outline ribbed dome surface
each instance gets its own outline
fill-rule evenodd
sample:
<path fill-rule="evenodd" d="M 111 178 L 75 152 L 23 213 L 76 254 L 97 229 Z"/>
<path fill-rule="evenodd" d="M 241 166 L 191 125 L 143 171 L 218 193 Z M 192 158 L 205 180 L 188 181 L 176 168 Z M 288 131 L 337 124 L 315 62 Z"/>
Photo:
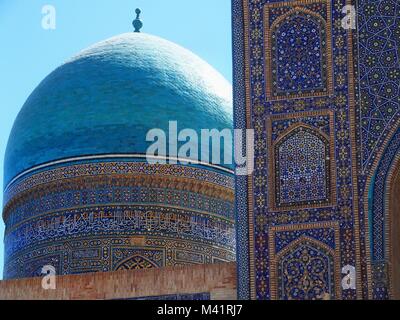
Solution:
<path fill-rule="evenodd" d="M 25 103 L 16 120 L 9 139 L 5 160 L 5 186 L 13 178 L 25 170 L 44 163 L 71 157 L 106 154 L 144 154 L 151 143 L 145 140 L 148 130 L 155 128 L 168 129 L 168 121 L 178 121 L 178 129 L 191 128 L 198 131 L 204 128 L 215 128 L 219 130 L 232 127 L 232 113 L 231 86 L 222 76 L 203 60 L 184 48 L 155 36 L 139 33 L 127 33 L 108 39 L 85 50 L 52 72 L 34 91 Z"/>

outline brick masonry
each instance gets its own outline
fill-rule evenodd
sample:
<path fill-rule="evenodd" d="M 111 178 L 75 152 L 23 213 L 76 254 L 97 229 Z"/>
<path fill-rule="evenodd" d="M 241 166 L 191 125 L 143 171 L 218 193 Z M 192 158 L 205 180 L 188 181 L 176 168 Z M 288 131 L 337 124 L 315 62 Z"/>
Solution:
<path fill-rule="evenodd" d="M 203 265 L 167 268 L 87 274 L 79 275 L 57 276 L 56 281 L 56 290 L 44 290 L 41 285 L 42 278 L 31 278 L 15 280 L 0 281 L 0 300 L 100 300 L 125 299 L 182 294 L 210 293 L 211 300 L 236 300 L 236 263 L 225 263 L 223 264 Z"/>

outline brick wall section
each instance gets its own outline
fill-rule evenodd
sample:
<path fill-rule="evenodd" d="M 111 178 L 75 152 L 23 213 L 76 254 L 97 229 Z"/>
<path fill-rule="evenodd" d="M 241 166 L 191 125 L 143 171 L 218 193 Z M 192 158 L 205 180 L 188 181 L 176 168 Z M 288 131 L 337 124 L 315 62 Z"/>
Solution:
<path fill-rule="evenodd" d="M 0 299 L 5 300 L 15 299 L 24 300 L 28 299 L 39 300 L 49 299 L 56 300 L 71 300 L 120 299 L 178 294 L 211 293 L 211 300 L 221 300 L 225 299 L 236 300 L 236 263 L 223 263 L 225 264 L 203 265 L 155 269 L 124 271 L 78 275 L 59 276 L 56 280 L 57 290 L 43 290 L 41 284 L 41 278 L 0 281 Z"/>

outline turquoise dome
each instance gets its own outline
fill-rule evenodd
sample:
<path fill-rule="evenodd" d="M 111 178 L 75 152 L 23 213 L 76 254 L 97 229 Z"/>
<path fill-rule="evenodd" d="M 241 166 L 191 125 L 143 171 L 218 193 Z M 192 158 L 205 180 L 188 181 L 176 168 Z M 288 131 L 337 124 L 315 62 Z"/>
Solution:
<path fill-rule="evenodd" d="M 5 186 L 15 177 L 30 168 L 58 160 L 91 155 L 120 154 L 144 154 L 151 143 L 146 141 L 146 135 L 149 130 L 155 128 L 168 129 L 168 121 L 178 121 L 178 129 L 191 128 L 199 132 L 203 128 L 215 128 L 220 130 L 232 127 L 232 108 L 231 85 L 212 67 L 193 53 L 175 44 L 155 36 L 141 33 L 127 33 L 105 40 L 83 51 L 58 68 L 43 80 L 26 101 L 15 122 L 9 139 L 5 159 Z"/>

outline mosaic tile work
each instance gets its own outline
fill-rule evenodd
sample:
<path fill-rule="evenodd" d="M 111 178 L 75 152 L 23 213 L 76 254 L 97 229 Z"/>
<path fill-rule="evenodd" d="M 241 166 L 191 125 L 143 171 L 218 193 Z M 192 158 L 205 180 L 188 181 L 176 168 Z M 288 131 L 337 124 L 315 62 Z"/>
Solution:
<path fill-rule="evenodd" d="M 123 175 L 142 175 L 153 176 L 158 174 L 162 176 L 170 176 L 177 177 L 184 176 L 188 178 L 209 182 L 218 185 L 233 188 L 233 179 L 228 175 L 221 174 L 212 170 L 205 170 L 201 168 L 194 170 L 191 166 L 150 164 L 141 161 L 131 162 L 117 162 L 112 160 L 107 162 L 100 162 L 96 161 L 82 165 L 72 164 L 62 170 L 53 169 L 39 170 L 35 171 L 35 174 L 24 177 L 23 183 L 14 183 L 5 187 L 4 198 L 4 204 L 7 205 L 14 196 L 32 188 L 36 187 L 40 185 L 52 182 L 56 182 L 65 178 L 74 178 L 97 175 L 112 175 L 116 174 Z"/>
<path fill-rule="evenodd" d="M 274 153 L 276 177 L 275 184 L 277 189 L 276 192 L 277 207 L 288 205 L 295 203 L 310 202 L 329 201 L 329 192 L 330 186 L 328 177 L 330 172 L 329 147 L 329 141 L 305 127 L 300 126 L 293 130 L 285 136 L 275 146 Z"/>
<path fill-rule="evenodd" d="M 118 163 L 79 164 L 54 168 L 34 174 L 16 182 L 7 189 L 9 202 L 5 204 L 3 216 L 6 223 L 5 246 L 6 261 L 4 275 L 6 279 L 40 275 L 42 266 L 50 264 L 55 266 L 58 274 L 76 274 L 90 272 L 120 270 L 231 261 L 235 261 L 235 231 L 233 211 L 232 175 L 223 172 L 211 171 L 205 168 L 172 166 L 168 168 L 158 165 L 154 167 L 144 163 L 129 164 L 122 162 Z M 156 170 L 152 176 L 143 174 L 143 170 Z M 191 171 L 187 176 L 182 174 Z"/>
<path fill-rule="evenodd" d="M 369 189 L 367 194 L 366 207 L 367 220 L 369 228 L 368 230 L 370 238 L 370 252 L 372 280 L 372 290 L 371 297 L 375 299 L 387 299 L 390 295 L 389 273 L 388 273 L 390 261 L 389 252 L 389 225 L 391 221 L 388 205 L 387 206 L 390 187 L 389 177 L 392 170 L 400 158 L 400 127 L 394 134 L 387 145 L 387 147 L 384 151 L 384 155 L 380 160 L 369 185 Z"/>
<path fill-rule="evenodd" d="M 326 38 L 325 29 L 322 23 L 316 19 L 310 19 L 303 13 L 299 11 L 296 15 L 289 15 L 285 21 L 276 25 L 272 31 L 272 61 L 273 65 L 272 72 L 273 75 L 272 80 L 276 91 L 276 95 L 281 95 L 293 93 L 304 92 L 323 89 L 326 84 L 326 76 L 324 73 L 324 67 L 326 67 Z M 315 65 L 311 65 L 315 61 L 319 62 Z M 299 82 L 298 77 L 301 79 Z"/>
<path fill-rule="evenodd" d="M 92 206 L 100 204 L 120 204 L 143 203 L 176 206 L 182 206 L 215 214 L 228 219 L 233 219 L 232 195 L 228 194 L 215 199 L 209 194 L 223 189 L 214 185 L 208 185 L 208 189 L 201 190 L 197 192 L 188 189 L 192 187 L 200 188 L 200 184 L 189 179 L 185 179 L 149 177 L 141 175 L 131 177 L 122 177 L 116 178 L 112 176 L 91 177 L 67 179 L 54 183 L 41 185 L 19 195 L 7 204 L 4 217 L 6 224 L 11 225 L 20 224 L 44 212 L 55 212 L 73 207 Z M 93 189 L 93 184 L 97 185 L 97 189 Z"/>
<path fill-rule="evenodd" d="M 264 10 L 264 20 L 266 55 L 266 66 L 268 66 L 267 97 L 272 100 L 303 96 L 327 95 L 331 88 L 331 66 L 330 68 L 331 41 L 330 35 L 331 31 L 330 13 L 328 12 L 326 3 L 320 2 L 305 7 L 288 5 L 272 6 L 265 5 Z"/>
<path fill-rule="evenodd" d="M 388 256 L 389 249 L 388 228 L 390 214 L 386 205 L 388 186 L 388 177 L 400 154 L 398 146 L 400 121 L 400 30 L 400 2 L 393 0 L 358 0 L 357 4 L 358 32 L 358 57 L 359 73 L 357 78 L 357 97 L 358 109 L 357 120 L 358 132 L 357 141 L 363 147 L 359 151 L 358 160 L 362 169 L 362 173 L 359 177 L 359 188 L 363 195 L 360 199 L 360 224 L 364 231 L 360 233 L 362 247 L 361 250 L 366 259 L 362 265 L 363 277 L 363 283 L 367 283 L 366 293 L 370 299 L 386 299 L 391 296 L 389 279 Z"/>
<path fill-rule="evenodd" d="M 353 54 L 353 32 L 342 28 L 343 7 L 352 1 L 338 0 L 302 0 L 296 1 L 238 0 L 235 5 L 234 20 L 234 33 L 244 34 L 240 39 L 234 37 L 237 43 L 242 43 L 243 53 L 236 52 L 236 59 L 243 59 L 242 69 L 236 70 L 234 86 L 236 93 L 235 99 L 244 95 L 245 100 L 235 101 L 235 127 L 255 129 L 255 171 L 245 182 L 238 181 L 237 189 L 246 190 L 248 207 L 237 211 L 239 236 L 246 239 L 247 252 L 242 252 L 239 258 L 239 276 L 248 279 L 240 283 L 239 294 L 241 298 L 264 299 L 355 299 L 367 294 L 361 283 L 361 265 L 357 155 L 355 115 L 355 78 Z M 322 234 L 311 237 L 298 233 L 290 241 L 278 238 L 283 244 L 267 245 L 276 228 L 290 228 L 294 235 L 296 230 L 311 230 L 322 225 L 327 229 L 331 228 L 328 224 L 335 224 L 337 229 L 333 244 L 328 246 L 324 243 Z M 272 50 L 279 52 L 303 52 L 281 62 L 289 73 L 281 85 L 284 90 L 297 85 L 298 90 L 278 99 L 271 98 L 276 85 L 269 65 L 274 65 Z M 356 267 L 356 289 L 340 290 L 338 284 L 341 277 L 340 268 L 348 264 Z M 304 259 L 320 259 L 322 272 L 315 278 L 310 278 L 307 264 L 294 263 L 304 250 Z M 309 82 L 304 72 L 292 77 L 286 64 L 302 66 L 308 60 L 307 73 L 316 71 L 319 75 Z M 317 291 L 296 289 L 297 284 L 304 280 L 308 283 L 318 283 Z M 296 277 L 279 276 L 279 270 L 296 265 Z M 302 181 L 307 188 L 292 190 L 284 183 L 290 182 L 298 188 Z M 291 21 L 298 21 L 303 28 L 298 30 L 289 27 Z M 281 32 L 271 27 L 275 20 L 284 26 Z M 286 31 L 292 32 L 284 41 L 276 41 Z M 284 254 L 280 256 L 275 247 L 282 247 Z M 309 34 L 319 34 L 317 38 L 309 39 Z M 311 156 L 313 161 L 297 161 Z M 280 154 L 285 155 L 277 166 Z M 310 164 L 308 175 L 303 173 Z M 289 142 L 278 144 L 287 138 Z M 299 128 L 303 128 L 300 138 Z M 292 198 L 287 197 L 292 192 Z"/>
<path fill-rule="evenodd" d="M 395 158 L 399 155 L 400 145 L 400 130 L 399 128 L 392 138 L 390 143 L 385 151 L 385 157 L 381 160 L 377 169 L 373 183 L 371 210 L 372 228 L 371 233 L 374 234 L 371 248 L 372 248 L 371 256 L 374 261 L 384 260 L 386 248 L 385 243 L 385 226 L 387 211 L 385 214 L 386 199 L 388 184 L 387 177 Z"/>
<path fill-rule="evenodd" d="M 384 141 L 397 126 L 400 114 L 400 3 L 396 0 L 358 0 L 358 29 L 359 77 L 358 84 L 359 88 L 358 97 L 360 109 L 360 138 L 362 145 L 362 165 L 365 170 L 370 169 L 372 164 L 382 151 L 381 147 Z"/>
<path fill-rule="evenodd" d="M 113 270 L 130 270 L 143 269 L 154 268 L 159 267 L 163 265 L 163 256 L 164 258 L 163 250 L 132 249 L 118 248 L 112 250 L 112 258 L 114 262 L 113 265 Z"/>
<path fill-rule="evenodd" d="M 234 249 L 234 223 L 228 221 L 189 210 L 184 210 L 159 206 L 102 206 L 97 206 L 79 209 L 62 210 L 61 212 L 50 212 L 20 224 L 6 232 L 5 244 L 6 248 L 5 253 L 10 256 L 20 250 L 34 246 L 41 241 L 47 241 L 51 242 L 68 237 L 75 238 L 83 234 L 95 236 L 99 232 L 106 232 L 112 234 L 138 235 L 167 233 L 172 237 L 188 237 L 209 242 L 218 245 L 225 245 L 232 250 Z"/>
<path fill-rule="evenodd" d="M 400 152 L 394 141 L 400 139 L 395 133 L 400 126 L 398 75 L 400 2 L 393 0 L 294 0 L 290 1 L 270 0 L 234 0 L 233 11 L 235 72 L 234 77 L 235 128 L 255 128 L 255 172 L 247 179 L 238 179 L 236 186 L 237 197 L 248 203 L 247 208 L 236 203 L 238 239 L 246 248 L 238 248 L 239 293 L 240 298 L 265 299 L 358 299 L 363 298 L 386 299 L 390 296 L 387 254 L 388 250 L 387 227 L 388 222 L 387 193 L 387 179 Z M 340 269 L 349 264 L 356 268 L 356 289 L 341 290 L 337 283 L 342 277 Z M 358 23 L 356 30 L 346 30 L 341 23 L 348 12 L 343 9 L 346 5 L 355 5 Z M 312 155 L 320 161 L 306 161 L 318 171 L 308 170 L 309 176 L 319 173 L 313 187 L 304 175 L 305 165 L 298 159 Z M 316 291 L 310 290 L 308 286 L 299 287 L 300 283 L 315 284 Z M 335 237 L 329 236 L 330 224 L 335 224 Z M 313 267 L 321 271 L 311 276 L 308 270 Z M 307 72 L 317 72 L 309 82 Z M 301 180 L 308 186 L 302 191 L 299 187 Z M 324 233 L 308 233 L 321 228 L 325 229 Z M 297 136 L 299 128 L 305 128 L 301 137 Z M 281 237 L 276 230 L 286 230 Z M 310 39 L 311 33 L 320 35 Z M 315 257 L 317 264 L 310 263 Z M 323 83 L 326 90 L 320 91 Z"/>
<path fill-rule="evenodd" d="M 333 264 L 333 257 L 329 251 L 325 251 L 317 246 L 314 242 L 304 241 L 297 246 L 292 248 L 288 253 L 283 254 L 279 257 L 278 272 L 277 276 L 279 283 L 285 283 L 284 287 L 279 287 L 278 298 L 286 300 L 291 299 L 305 299 L 309 300 L 317 298 L 321 296 L 326 292 L 332 295 L 331 289 L 334 275 Z"/>
<path fill-rule="evenodd" d="M 294 116 L 278 115 L 271 116 L 267 121 L 267 128 L 269 140 L 268 148 L 269 152 L 268 160 L 270 169 L 268 183 L 270 188 L 276 190 L 269 197 L 269 207 L 274 211 L 288 209 L 292 206 L 298 208 L 302 206 L 306 208 L 331 205 L 335 202 L 335 191 L 336 181 L 335 176 L 334 149 L 333 143 L 334 137 L 333 113 L 319 111 L 298 113 Z M 258 178 L 256 185 L 261 184 Z"/>
<path fill-rule="evenodd" d="M 310 225 L 303 225 L 281 226 L 271 227 L 269 231 L 270 236 L 269 243 L 269 248 L 271 252 L 271 277 L 274 288 L 271 293 L 272 299 L 298 300 L 303 299 L 313 300 L 318 299 L 334 299 L 340 295 L 339 276 L 338 278 L 339 266 L 339 252 L 337 244 L 339 241 L 339 229 L 337 223 L 317 223 Z"/>

